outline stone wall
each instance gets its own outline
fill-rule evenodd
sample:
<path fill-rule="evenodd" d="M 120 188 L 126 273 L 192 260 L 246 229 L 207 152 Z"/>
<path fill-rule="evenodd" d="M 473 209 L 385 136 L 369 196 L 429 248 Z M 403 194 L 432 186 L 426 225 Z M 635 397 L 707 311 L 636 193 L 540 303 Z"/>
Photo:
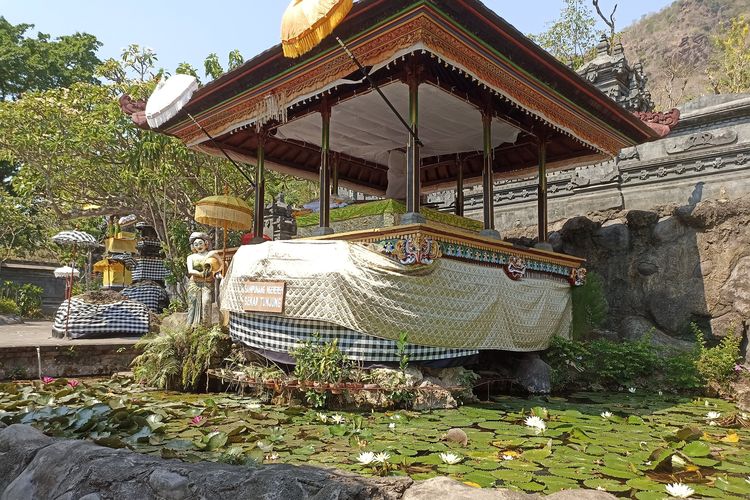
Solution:
<path fill-rule="evenodd" d="M 29 283 L 43 288 L 42 309 L 45 314 L 54 314 L 60 304 L 64 300 L 65 292 L 65 280 L 61 279 L 56 279 L 53 274 L 55 266 L 21 262 L 7 262 L 0 267 L 0 281 L 12 281 L 20 285 Z"/>
<path fill-rule="evenodd" d="M 624 150 L 614 159 L 601 163 L 548 174 L 549 220 L 556 221 L 608 209 L 649 210 L 669 203 L 683 205 L 709 199 L 737 198 L 750 193 L 750 94 L 704 96 L 683 106 L 679 123 L 666 138 Z M 537 176 L 521 179 L 496 181 L 494 192 L 496 229 L 503 233 L 511 229 L 537 224 Z M 465 191 L 465 216 L 482 219 L 482 186 L 476 186 Z M 450 191 L 430 195 L 427 200 L 449 211 L 454 205 L 455 193 Z"/>

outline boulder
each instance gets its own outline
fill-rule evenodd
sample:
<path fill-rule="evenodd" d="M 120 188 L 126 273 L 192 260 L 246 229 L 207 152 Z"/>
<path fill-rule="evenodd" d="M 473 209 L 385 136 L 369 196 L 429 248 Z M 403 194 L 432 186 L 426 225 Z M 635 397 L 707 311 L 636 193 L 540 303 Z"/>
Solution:
<path fill-rule="evenodd" d="M 163 318 L 161 322 L 161 330 L 166 331 L 176 331 L 181 329 L 185 327 L 187 323 L 187 312 L 175 312 Z"/>
<path fill-rule="evenodd" d="M 659 214 L 653 211 L 635 210 L 631 210 L 627 212 L 626 217 L 628 227 L 632 229 L 638 229 L 647 228 L 656 225 L 659 219 Z"/>
<path fill-rule="evenodd" d="M 0 325 L 13 325 L 22 324 L 24 323 L 23 319 L 18 316 L 12 315 L 0 315 Z"/>
<path fill-rule="evenodd" d="M 433 500 L 440 499 L 463 500 L 514 500 L 541 499 L 541 496 L 516 492 L 504 489 L 481 489 L 473 488 L 457 481 L 446 477 L 437 477 L 425 481 L 417 482 L 407 490 L 403 496 L 403 500 Z"/>
<path fill-rule="evenodd" d="M 617 497 L 605 492 L 594 490 L 564 490 L 546 497 L 535 494 L 529 494 L 503 489 L 476 489 L 446 477 L 437 477 L 424 481 L 417 482 L 404 493 L 403 500 L 434 500 L 439 499 L 462 500 L 528 500 L 545 498 L 556 500 L 613 500 Z"/>
<path fill-rule="evenodd" d="M 549 365 L 540 358 L 539 354 L 535 353 L 529 353 L 520 359 L 516 368 L 514 377 L 530 394 L 547 394 L 551 392 L 551 369 Z"/>
<path fill-rule="evenodd" d="M 326 499 L 331 498 L 397 500 L 414 482 L 408 478 L 371 479 L 345 472 L 286 465 L 272 465 L 253 467 L 244 467 L 213 463 L 188 463 L 102 447 L 86 441 L 58 440 L 46 437 L 31 427 L 15 424 L 0 431 L 0 499 L 31 498 L 55 498 L 60 500 L 135 498 L 140 500 L 209 498 L 216 499 Z"/>
<path fill-rule="evenodd" d="M 691 351 L 694 347 L 694 343 L 671 337 L 658 329 L 646 318 L 639 316 L 628 316 L 622 322 L 620 329 L 620 334 L 623 340 L 634 341 L 638 341 L 642 339 L 645 334 L 650 334 L 651 344 L 659 348 L 665 348 L 680 351 Z"/>

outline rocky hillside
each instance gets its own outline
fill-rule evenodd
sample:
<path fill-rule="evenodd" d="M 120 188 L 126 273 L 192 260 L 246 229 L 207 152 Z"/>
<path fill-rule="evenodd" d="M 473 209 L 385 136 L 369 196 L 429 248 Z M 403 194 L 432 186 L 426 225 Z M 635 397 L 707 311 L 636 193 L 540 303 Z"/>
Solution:
<path fill-rule="evenodd" d="M 647 16 L 623 30 L 622 40 L 628 59 L 633 63 L 641 60 L 649 80 L 649 86 L 658 110 L 668 109 L 701 95 L 710 92 L 709 81 L 706 73 L 714 48 L 712 39 L 730 19 L 742 14 L 750 15 L 750 0 L 677 0 L 659 12 Z"/>
<path fill-rule="evenodd" d="M 750 233 L 746 229 L 750 223 L 750 194 L 741 198 L 703 201 L 693 206 L 663 206 L 650 211 L 633 210 L 601 212 L 556 222 L 549 239 L 555 250 L 587 258 L 587 269 L 600 275 L 605 283 L 604 291 L 610 307 L 610 317 L 607 327 L 624 339 L 635 340 L 654 327 L 654 340 L 675 347 L 681 346 L 680 338 L 691 338 L 689 323 L 694 322 L 719 337 L 732 330 L 747 335 L 750 324 Z M 528 245 L 536 227 L 506 231 L 505 238 Z"/>

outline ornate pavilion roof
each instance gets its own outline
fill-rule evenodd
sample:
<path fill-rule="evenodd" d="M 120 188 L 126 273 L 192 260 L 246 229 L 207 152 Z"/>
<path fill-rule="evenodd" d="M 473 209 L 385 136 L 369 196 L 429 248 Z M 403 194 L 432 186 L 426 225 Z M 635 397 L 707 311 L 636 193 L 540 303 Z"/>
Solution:
<path fill-rule="evenodd" d="M 658 138 L 655 131 L 558 61 L 477 0 L 360 0 L 332 36 L 300 59 L 285 59 L 278 44 L 197 91 L 183 110 L 157 130 L 178 137 L 192 147 L 217 155 L 218 151 L 186 114 L 190 113 L 236 159 L 253 163 L 261 124 L 271 131 L 265 143 L 266 167 L 306 178 L 317 179 L 320 157 L 320 111 L 323 98 L 332 105 L 331 140 L 341 184 L 365 192 L 383 194 L 387 184 L 387 151 L 406 144 L 407 133 L 356 71 L 356 67 L 334 40 L 340 36 L 405 116 L 405 80 L 407 68 L 420 68 L 420 135 L 423 142 L 421 175 L 423 191 L 439 190 L 456 182 L 458 158 L 462 160 L 466 185 L 480 181 L 482 168 L 480 109 L 490 106 L 494 115 L 494 170 L 496 177 L 524 175 L 536 167 L 539 137 L 546 139 L 548 168 L 568 168 L 618 154 L 620 149 Z"/>

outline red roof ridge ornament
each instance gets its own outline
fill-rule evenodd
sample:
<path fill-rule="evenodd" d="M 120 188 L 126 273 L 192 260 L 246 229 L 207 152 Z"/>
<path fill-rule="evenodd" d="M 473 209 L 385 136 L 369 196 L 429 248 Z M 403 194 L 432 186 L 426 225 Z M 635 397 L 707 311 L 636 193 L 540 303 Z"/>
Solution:
<path fill-rule="evenodd" d="M 134 100 L 129 94 L 123 94 L 118 101 L 122 112 L 130 117 L 133 123 L 140 128 L 145 129 L 150 129 L 147 122 L 145 113 L 146 105 L 146 101 L 142 99 Z"/>
<path fill-rule="evenodd" d="M 283 15 L 281 27 L 281 37 L 284 56 L 290 58 L 296 58 L 308 52 L 318 45 L 324 39 L 331 34 L 336 27 L 342 22 L 352 8 L 354 0 L 292 0 Z"/>
<path fill-rule="evenodd" d="M 674 127 L 679 123 L 680 115 L 680 111 L 676 108 L 674 108 L 666 112 L 633 112 L 634 115 L 644 122 L 651 128 L 657 132 L 662 138 L 669 134 Z"/>

